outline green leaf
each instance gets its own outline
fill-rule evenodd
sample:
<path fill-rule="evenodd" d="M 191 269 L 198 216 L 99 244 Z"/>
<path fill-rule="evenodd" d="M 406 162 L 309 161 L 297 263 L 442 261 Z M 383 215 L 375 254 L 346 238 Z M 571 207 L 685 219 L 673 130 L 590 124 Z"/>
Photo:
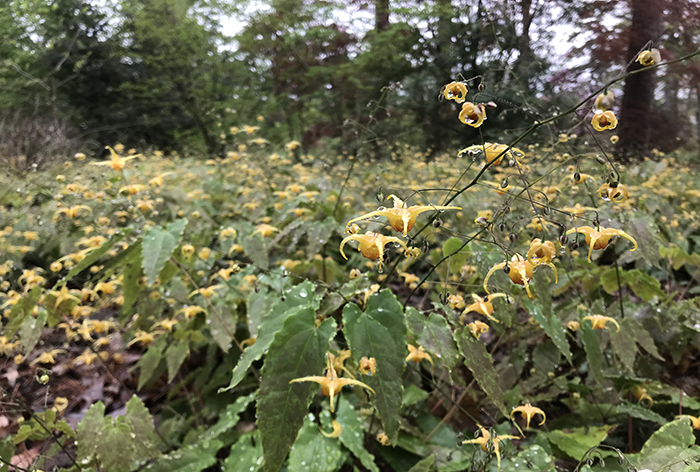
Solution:
<path fill-rule="evenodd" d="M 142 260 L 143 271 L 146 276 L 148 285 L 151 286 L 155 283 L 157 277 L 171 256 L 173 251 L 180 243 L 187 221 L 186 219 L 180 219 L 169 224 L 165 230 L 155 227 L 150 229 L 145 235 L 143 239 Z"/>
<path fill-rule="evenodd" d="M 384 290 L 370 298 L 366 311 L 363 314 L 357 305 L 351 303 L 345 306 L 343 312 L 343 320 L 345 327 L 345 335 L 356 363 L 363 357 L 376 358 L 377 367 L 376 374 L 363 380 L 375 390 L 375 402 L 385 433 L 393 443 L 397 438 L 402 400 L 402 375 L 405 368 L 406 349 L 406 327 L 401 305 L 390 291 Z"/>
<path fill-rule="evenodd" d="M 243 435 L 233 446 L 224 464 L 223 472 L 258 472 L 262 467 L 262 462 L 260 459 L 262 456 L 262 447 L 257 430 L 255 433 Z"/>
<path fill-rule="evenodd" d="M 15 447 L 10 436 L 8 436 L 1 440 L 0 441 L 0 457 L 8 461 L 14 456 Z M 9 471 L 7 463 L 0 462 L 0 472 L 7 472 Z"/>
<path fill-rule="evenodd" d="M 374 458 L 364 446 L 364 440 L 365 434 L 362 428 L 362 424 L 358 416 L 358 411 L 353 407 L 351 403 L 344 398 L 339 397 L 337 413 L 337 421 L 342 425 L 343 429 L 339 438 L 341 443 L 356 457 L 360 460 L 362 466 L 372 472 L 379 472 L 379 469 L 375 463 Z"/>
<path fill-rule="evenodd" d="M 654 297 L 664 298 L 665 294 L 661 288 L 659 280 L 658 280 L 647 273 L 638 269 L 635 269 L 628 272 L 628 276 L 626 280 L 629 286 L 635 294 L 646 302 L 651 301 Z"/>
<path fill-rule="evenodd" d="M 474 337 L 468 328 L 462 328 L 455 332 L 455 340 L 458 346 L 460 352 L 465 359 L 465 364 L 472 373 L 474 377 L 489 399 L 501 412 L 506 418 L 509 414 L 504 403 L 504 394 L 498 380 L 498 375 L 493 365 L 493 360 L 481 341 Z"/>
<path fill-rule="evenodd" d="M 25 318 L 20 329 L 21 348 L 24 355 L 28 355 L 34 348 L 39 340 L 42 331 L 46 323 L 49 314 L 44 310 L 40 310 L 36 318 L 30 316 Z"/>
<path fill-rule="evenodd" d="M 327 438 L 321 434 L 318 427 L 313 421 L 313 415 L 308 414 L 299 433 L 289 457 L 289 463 L 288 467 L 290 472 L 333 472 L 339 468 L 342 454 L 340 443 L 337 439 Z"/>
<path fill-rule="evenodd" d="M 661 361 L 666 360 L 661 356 L 656 347 L 654 340 L 646 329 L 639 322 L 630 320 L 629 327 L 634 333 L 635 338 L 637 343 L 646 351 L 651 355 Z"/>
<path fill-rule="evenodd" d="M 634 373 L 634 364 L 637 352 L 636 344 L 636 340 L 634 336 L 634 332 L 629 325 L 631 325 L 630 321 L 625 319 L 621 321 L 620 325 L 621 325 L 619 333 L 613 330 L 610 331 L 611 345 L 613 352 L 629 373 Z"/>
<path fill-rule="evenodd" d="M 672 447 L 687 448 L 695 443 L 695 438 L 690 420 L 687 418 L 680 418 L 665 424 L 654 433 L 644 444 L 640 453 L 643 456 L 648 455 L 657 449 L 664 447 Z"/>
<path fill-rule="evenodd" d="M 168 371 L 168 383 L 171 383 L 178 371 L 180 367 L 189 354 L 189 341 L 184 340 L 172 343 L 167 349 L 165 355 Z"/>
<path fill-rule="evenodd" d="M 421 460 L 412 467 L 408 472 L 431 472 L 436 470 L 435 465 L 435 456 L 431 454 L 427 457 Z"/>
<path fill-rule="evenodd" d="M 200 439 L 215 439 L 220 435 L 235 427 L 240 420 L 239 415 L 246 410 L 248 406 L 255 398 L 256 393 L 255 392 L 245 396 L 239 397 L 231 404 L 229 404 L 219 417 L 217 423 L 202 434 Z"/>
<path fill-rule="evenodd" d="M 105 406 L 100 400 L 89 408 L 76 430 L 77 454 L 77 460 L 79 463 L 86 464 L 93 462 L 101 446 L 101 438 L 95 433 L 102 430 L 104 420 Z"/>
<path fill-rule="evenodd" d="M 24 295 L 12 308 L 8 317 L 9 321 L 5 327 L 4 334 L 10 339 L 23 324 L 25 320 L 29 317 L 42 294 L 42 287 L 36 285 L 29 293 Z"/>
<path fill-rule="evenodd" d="M 165 349 L 166 339 L 164 335 L 155 340 L 136 365 L 140 370 L 138 389 L 139 391 L 148 382 L 149 382 L 156 371 L 163 357 L 163 350 Z"/>
<path fill-rule="evenodd" d="M 579 461 L 582 460 L 587 451 L 591 448 L 600 444 L 607 436 L 614 426 L 602 426 L 598 427 L 589 427 L 571 428 L 564 430 L 558 430 L 538 433 L 543 436 L 552 444 L 571 457 Z"/>
<path fill-rule="evenodd" d="M 223 442 L 216 440 L 205 440 L 193 445 L 186 446 L 160 458 L 143 470 L 151 472 L 199 472 L 212 466 L 217 463 L 216 453 L 223 447 Z"/>
<path fill-rule="evenodd" d="M 125 263 L 125 268 L 122 273 L 123 278 L 122 282 L 122 286 L 124 301 L 120 318 L 121 323 L 125 322 L 133 313 L 135 303 L 141 291 L 141 287 L 139 285 L 139 281 L 142 275 L 142 242 L 140 241 L 127 249 L 133 251 L 133 256 L 128 259 Z"/>
<path fill-rule="evenodd" d="M 309 281 L 305 281 L 286 292 L 284 301 L 279 301 L 274 305 L 258 330 L 258 335 L 255 343 L 243 352 L 232 372 L 232 378 L 229 386 L 219 392 L 230 390 L 243 380 L 253 362 L 261 358 L 268 349 L 273 340 L 275 335 L 282 327 L 285 320 L 295 312 L 310 306 L 317 308 L 318 304 L 314 285 Z"/>
<path fill-rule="evenodd" d="M 408 406 L 413 405 L 419 402 L 426 400 L 430 395 L 429 393 L 413 384 L 409 384 L 405 389 L 403 396 L 403 406 Z"/>
<path fill-rule="evenodd" d="M 539 304 L 535 304 L 531 299 L 524 299 L 523 304 L 527 310 L 539 324 L 553 343 L 566 358 L 571 365 L 572 361 L 572 355 L 565 331 L 560 319 L 552 313 L 551 306 L 551 297 L 550 304 L 543 309 Z M 547 288 L 544 287 L 537 291 L 544 297 Z"/>
<path fill-rule="evenodd" d="M 210 332 L 214 340 L 226 354 L 231 347 L 231 343 L 236 331 L 236 326 L 237 318 L 231 313 L 236 311 L 235 303 L 225 307 L 220 306 L 215 310 L 210 310 L 208 317 L 208 323 Z"/>
<path fill-rule="evenodd" d="M 469 251 L 463 249 L 459 252 L 456 252 L 463 246 L 463 241 L 456 237 L 451 237 L 442 245 L 442 253 L 443 257 L 450 256 L 449 262 L 450 270 L 450 274 L 458 274 L 463 266 L 464 266 L 469 255 Z"/>
<path fill-rule="evenodd" d="M 240 239 L 241 244 L 244 249 L 245 254 L 249 256 L 257 267 L 263 270 L 268 269 L 269 265 L 268 249 L 264 246 L 266 246 L 264 239 L 260 234 L 254 234 L 249 237 Z"/>
<path fill-rule="evenodd" d="M 617 276 L 617 272 L 615 268 L 609 268 L 603 272 L 600 276 L 600 281 L 605 291 L 609 294 L 616 292 L 621 287 L 618 284 Z M 620 284 L 624 285 L 624 271 L 619 270 L 620 274 Z"/>
<path fill-rule="evenodd" d="M 658 470 L 678 472 L 684 469 L 684 460 L 700 453 L 700 447 L 691 447 L 695 442 L 695 438 L 691 424 L 688 418 L 680 418 L 663 426 L 658 430 L 647 440 L 639 454 L 639 468 L 648 468 L 654 471 Z"/>
<path fill-rule="evenodd" d="M 329 317 L 316 329 L 315 324 L 315 310 L 310 307 L 297 310 L 294 314 L 287 317 L 281 330 L 276 334 L 268 352 L 262 372 L 257 407 L 258 422 L 264 453 L 264 470 L 268 472 L 277 472 L 282 465 L 308 412 L 308 407 L 318 388 L 318 384 L 311 382 L 289 383 L 294 379 L 309 376 L 319 376 L 323 374 L 324 359 L 329 347 L 329 341 L 335 333 L 335 321 Z"/>
<path fill-rule="evenodd" d="M 432 353 L 445 364 L 450 371 L 457 364 L 459 357 L 457 349 L 454 342 L 452 332 L 445 318 L 434 311 L 425 321 L 424 328 L 418 337 L 418 343 L 428 351 Z"/>
<path fill-rule="evenodd" d="M 581 337 L 588 362 L 588 371 L 592 378 L 600 385 L 603 381 L 603 370 L 601 348 L 600 341 L 597 333 L 589 325 L 589 323 L 583 323 L 581 326 Z"/>
<path fill-rule="evenodd" d="M 502 463 L 501 470 L 518 472 L 522 469 L 523 471 L 544 472 L 556 472 L 555 464 L 555 460 L 541 445 L 534 444 L 519 452 L 513 457 L 504 457 Z M 523 468 L 522 464 L 525 464 L 527 468 Z"/>
<path fill-rule="evenodd" d="M 636 403 L 624 402 L 617 406 L 617 414 L 626 414 L 635 418 L 653 422 L 662 425 L 668 421 L 664 417 L 655 412 Z"/>

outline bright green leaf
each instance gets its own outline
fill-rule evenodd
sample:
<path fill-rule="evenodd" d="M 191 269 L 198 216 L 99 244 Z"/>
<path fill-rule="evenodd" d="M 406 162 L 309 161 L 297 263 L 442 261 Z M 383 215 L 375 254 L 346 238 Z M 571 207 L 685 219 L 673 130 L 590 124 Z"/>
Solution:
<path fill-rule="evenodd" d="M 587 427 L 571 428 L 564 430 L 556 430 L 548 432 L 540 432 L 549 442 L 571 457 L 580 461 L 589 449 L 600 444 L 607 436 L 609 432 L 613 427 L 611 426 L 602 426 L 598 427 Z"/>
<path fill-rule="evenodd" d="M 146 276 L 148 285 L 151 286 L 155 283 L 157 277 L 171 256 L 173 251 L 180 243 L 187 221 L 186 219 L 180 219 L 169 224 L 165 230 L 157 227 L 152 228 L 143 236 L 142 262 L 143 270 Z"/>
<path fill-rule="evenodd" d="M 290 454 L 288 466 L 289 472 L 333 472 L 338 469 L 341 464 L 339 462 L 342 454 L 339 440 L 332 438 L 327 438 L 321 434 L 318 427 L 313 421 L 313 416 L 309 414 L 306 418 L 295 442 L 294 447 Z"/>

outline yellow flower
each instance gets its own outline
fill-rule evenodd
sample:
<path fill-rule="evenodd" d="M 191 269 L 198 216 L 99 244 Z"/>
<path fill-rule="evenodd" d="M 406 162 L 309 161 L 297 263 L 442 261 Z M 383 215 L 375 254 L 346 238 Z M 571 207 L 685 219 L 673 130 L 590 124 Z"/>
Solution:
<path fill-rule="evenodd" d="M 263 223 L 263 224 L 258 225 L 252 234 L 256 234 L 257 233 L 261 235 L 263 237 L 267 237 L 271 236 L 274 232 L 279 232 L 279 229 L 271 225 Z"/>
<path fill-rule="evenodd" d="M 189 244 L 186 244 L 182 246 L 181 251 L 182 255 L 186 258 L 189 258 L 194 254 L 195 250 L 194 246 L 193 246 Z"/>
<path fill-rule="evenodd" d="M 376 437 L 377 441 L 384 446 L 388 446 L 390 443 L 390 441 L 387 435 L 383 433 L 379 433 Z"/>
<path fill-rule="evenodd" d="M 358 249 L 362 254 L 365 257 L 373 261 L 379 260 L 379 268 L 382 268 L 385 245 L 392 242 L 398 245 L 403 246 L 406 250 L 406 245 L 403 241 L 396 237 L 388 237 L 378 233 L 368 232 L 363 235 L 354 234 L 342 240 L 339 249 L 342 256 L 347 260 L 347 257 L 344 252 L 343 249 L 346 243 L 350 241 L 357 241 L 359 244 Z"/>
<path fill-rule="evenodd" d="M 149 180 L 149 184 L 154 187 L 162 187 L 164 184 L 164 177 L 173 174 L 172 172 L 168 172 L 159 175 Z"/>
<path fill-rule="evenodd" d="M 184 313 L 186 318 L 190 319 L 195 317 L 197 313 L 201 313 L 208 314 L 207 310 L 201 307 L 197 306 L 187 306 L 177 311 L 176 314 L 180 313 Z"/>
<path fill-rule="evenodd" d="M 519 285 L 523 285 L 526 289 L 528 296 L 533 299 L 529 286 L 529 282 L 532 278 L 535 265 L 529 260 L 525 260 L 519 253 L 512 257 L 510 262 L 504 262 L 494 265 L 487 274 L 484 280 L 483 286 L 486 292 L 490 293 L 487 287 L 488 280 L 495 271 L 508 267 L 508 275 L 512 282 Z M 547 265 L 554 271 L 555 277 L 555 283 L 559 281 L 556 267 L 550 262 L 541 262 L 540 265 Z"/>
<path fill-rule="evenodd" d="M 648 66 L 656 64 L 660 62 L 661 58 L 659 50 L 655 48 L 651 48 L 653 49 L 643 51 L 637 56 L 636 61 L 637 62 L 644 66 Z"/>
<path fill-rule="evenodd" d="M 620 327 L 617 321 L 610 317 L 602 315 L 589 315 L 582 318 L 582 320 L 590 320 L 592 329 L 597 329 L 602 330 L 607 328 L 606 324 L 608 321 L 612 323 L 616 326 L 617 330 L 616 332 L 620 332 Z"/>
<path fill-rule="evenodd" d="M 482 298 L 473 293 L 472 295 L 474 302 L 465 309 L 462 314 L 464 316 L 471 312 L 475 312 L 480 314 L 497 323 L 500 322 L 492 316 L 494 308 L 491 302 L 494 298 L 508 297 L 505 293 L 494 293 Z"/>
<path fill-rule="evenodd" d="M 530 429 L 530 421 L 536 414 L 540 414 L 542 417 L 542 421 L 538 424 L 541 425 L 546 421 L 546 416 L 543 410 L 537 407 L 533 407 L 530 403 L 526 403 L 525 405 L 514 408 L 510 414 L 510 418 L 513 419 L 513 415 L 517 412 L 520 412 L 522 416 L 526 419 L 526 429 Z"/>
<path fill-rule="evenodd" d="M 372 357 L 373 358 L 362 357 L 360 361 L 359 369 L 362 374 L 367 375 L 374 375 L 376 371 L 376 359 Z"/>
<path fill-rule="evenodd" d="M 333 431 L 331 433 L 327 433 L 322 430 L 320 426 L 319 425 L 319 429 L 322 435 L 328 438 L 338 438 L 342 433 L 343 428 L 342 427 L 338 421 L 334 419 L 332 422 Z"/>
<path fill-rule="evenodd" d="M 653 406 L 653 400 L 651 396 L 647 393 L 647 389 L 643 388 L 639 385 L 635 385 L 630 391 L 634 397 L 638 400 L 638 403 L 643 404 L 649 407 Z"/>
<path fill-rule="evenodd" d="M 458 156 L 460 158 L 464 157 L 465 155 L 470 158 L 475 158 L 483 153 L 485 156 L 487 163 L 498 157 L 498 159 L 492 165 L 500 165 L 504 157 L 515 160 L 525 155 L 519 148 L 512 147 L 508 151 L 508 145 L 503 144 L 486 142 L 482 146 L 481 144 L 470 146 L 459 151 Z"/>
<path fill-rule="evenodd" d="M 84 365 L 89 366 L 94 362 L 98 355 L 94 353 L 89 349 L 85 349 L 82 354 L 77 357 L 71 362 L 71 366 L 75 366 L 76 364 L 81 363 Z"/>
<path fill-rule="evenodd" d="M 490 433 L 482 425 L 477 424 L 477 425 L 482 436 L 476 439 L 463 441 L 462 444 L 478 444 L 484 452 L 488 452 L 488 445 L 490 442 L 493 446 L 494 453 L 496 454 L 498 463 L 498 469 L 500 470 L 501 459 L 500 456 L 499 442 L 505 439 L 521 439 L 518 437 L 509 435 L 495 436 L 492 440 Z"/>
<path fill-rule="evenodd" d="M 490 330 L 489 325 L 477 320 L 467 325 L 471 329 L 472 334 L 475 338 L 479 339 L 481 334 Z"/>
<path fill-rule="evenodd" d="M 607 91 L 606 93 L 602 93 L 596 97 L 595 102 L 595 107 L 597 110 L 606 111 L 613 108 L 615 99 L 614 100 L 614 95 L 612 91 Z"/>
<path fill-rule="evenodd" d="M 537 265 L 549 263 L 556 257 L 556 249 L 554 243 L 551 241 L 542 242 L 540 238 L 536 238 L 531 242 L 526 256 L 527 260 L 532 262 L 533 264 Z"/>
<path fill-rule="evenodd" d="M 83 153 L 79 152 L 80 153 L 76 153 L 74 157 L 75 157 L 75 159 L 79 161 L 83 161 L 86 157 L 87 156 Z"/>
<path fill-rule="evenodd" d="M 367 385 L 354 379 L 342 378 L 338 377 L 332 363 L 331 357 L 327 355 L 327 360 L 326 375 L 322 377 L 320 376 L 309 376 L 291 380 L 289 383 L 308 382 L 308 381 L 320 383 L 321 387 L 321 391 L 323 395 L 330 398 L 330 407 L 332 413 L 334 410 L 334 399 L 340 392 L 344 386 L 351 385 L 356 385 L 367 389 L 374 393 L 375 393 L 373 389 Z"/>
<path fill-rule="evenodd" d="M 66 351 L 62 349 L 55 349 L 48 352 L 41 353 L 35 360 L 30 363 L 30 365 L 34 365 L 38 363 L 45 364 L 55 364 L 55 356 L 62 353 L 65 353 Z"/>
<path fill-rule="evenodd" d="M 355 222 L 376 216 L 383 216 L 387 217 L 392 228 L 398 232 L 402 232 L 404 236 L 412 229 L 416 222 L 418 215 L 424 212 L 431 211 L 439 211 L 456 209 L 461 211 L 461 207 L 446 206 L 420 205 L 406 206 L 405 202 L 394 195 L 387 197 L 393 199 L 393 208 L 389 208 L 381 207 L 374 211 L 351 220 L 346 224 L 346 233 L 351 225 Z"/>
<path fill-rule="evenodd" d="M 607 183 L 605 183 L 599 187 L 598 192 L 599 196 L 605 201 L 609 201 L 618 203 L 623 202 L 629 198 L 629 194 L 626 186 L 621 184 L 617 184 L 614 188 Z"/>
<path fill-rule="evenodd" d="M 231 239 L 235 239 L 237 235 L 237 231 L 233 228 L 229 227 L 222 230 L 221 230 L 220 234 L 220 238 L 223 240 Z"/>
<path fill-rule="evenodd" d="M 50 291 L 49 294 L 54 296 L 54 307 L 53 305 L 54 310 L 60 306 L 63 302 L 72 300 L 78 303 L 81 302 L 79 298 L 71 293 L 65 285 L 58 291 Z"/>
<path fill-rule="evenodd" d="M 580 326 L 580 323 L 577 321 L 572 321 L 574 320 L 567 322 L 567 328 L 573 331 L 575 331 L 579 330 Z"/>
<path fill-rule="evenodd" d="M 157 335 L 161 334 L 163 332 L 158 332 L 148 333 L 144 331 L 138 330 L 135 334 L 134 338 L 127 344 L 127 348 L 128 347 L 136 343 L 140 343 L 144 346 L 150 346 L 155 339 Z"/>
<path fill-rule="evenodd" d="M 109 146 L 105 146 L 110 152 L 111 156 L 111 160 L 93 163 L 91 163 L 92 165 L 103 166 L 108 166 L 112 169 L 116 171 L 121 171 L 124 167 L 127 162 L 138 157 L 137 155 L 121 158 L 113 148 Z"/>
<path fill-rule="evenodd" d="M 451 82 L 444 87 L 443 95 L 445 99 L 449 100 L 453 100 L 457 103 L 464 103 L 468 90 L 465 83 L 461 82 Z"/>
<path fill-rule="evenodd" d="M 630 250 L 632 251 L 636 250 L 638 246 L 636 240 L 625 232 L 621 230 L 600 227 L 600 230 L 587 226 L 574 228 L 566 232 L 567 235 L 574 233 L 583 233 L 585 237 L 586 242 L 589 246 L 588 261 L 591 261 L 592 250 L 597 250 L 604 249 L 609 243 L 612 236 L 620 236 L 632 242 L 635 246 Z"/>
<path fill-rule="evenodd" d="M 205 298 L 211 298 L 215 293 L 215 291 L 223 287 L 224 285 L 219 284 L 204 288 L 200 288 L 194 291 L 189 294 L 188 298 L 192 298 L 194 295 L 199 294 Z"/>
<path fill-rule="evenodd" d="M 210 256 L 211 252 L 210 248 L 206 247 L 203 247 L 198 253 L 198 257 L 203 260 L 207 260 Z"/>
<path fill-rule="evenodd" d="M 686 418 L 690 419 L 692 426 L 693 430 L 700 430 L 700 417 L 695 417 L 688 415 L 682 415 L 680 416 L 675 417 L 678 418 Z"/>
<path fill-rule="evenodd" d="M 475 104 L 471 102 L 467 102 L 463 104 L 462 109 L 459 114 L 459 120 L 464 124 L 477 128 L 481 126 L 486 119 L 486 110 L 484 104 Z"/>
<path fill-rule="evenodd" d="M 594 114 L 592 119 L 591 124 L 596 131 L 602 131 L 616 128 L 618 121 L 613 111 L 610 110 Z"/>
<path fill-rule="evenodd" d="M 81 210 L 85 210 L 89 213 L 92 213 L 92 208 L 86 205 L 79 205 L 68 208 L 62 208 L 56 211 L 53 216 L 54 221 L 58 221 L 63 214 L 70 219 L 73 219 L 79 216 Z"/>
<path fill-rule="evenodd" d="M 409 351 L 409 353 L 405 360 L 406 362 L 411 361 L 417 364 L 421 362 L 424 359 L 428 361 L 433 365 L 433 362 L 429 354 L 425 353 L 424 349 L 421 345 L 417 348 L 414 346 L 409 344 L 407 347 Z"/>

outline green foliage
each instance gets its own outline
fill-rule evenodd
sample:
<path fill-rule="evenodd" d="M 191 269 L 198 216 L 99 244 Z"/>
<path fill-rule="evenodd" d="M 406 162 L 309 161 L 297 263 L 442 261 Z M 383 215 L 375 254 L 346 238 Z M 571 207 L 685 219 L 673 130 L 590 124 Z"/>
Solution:
<path fill-rule="evenodd" d="M 383 291 L 370 298 L 366 309 L 363 313 L 356 304 L 347 304 L 343 311 L 343 320 L 347 340 L 354 358 L 357 363 L 364 357 L 377 359 L 377 372 L 365 382 L 376 391 L 376 407 L 381 419 L 385 434 L 394 442 L 397 438 L 401 407 L 402 389 L 401 376 L 405 368 L 406 346 L 406 327 L 403 313 L 399 303 L 391 292 Z"/>
<path fill-rule="evenodd" d="M 148 231 L 144 237 L 142 253 L 142 267 L 147 279 L 147 285 L 152 286 L 170 258 L 173 251 L 180 243 L 187 221 L 186 219 L 182 219 L 169 224 L 165 230 L 158 228 L 153 228 Z"/>

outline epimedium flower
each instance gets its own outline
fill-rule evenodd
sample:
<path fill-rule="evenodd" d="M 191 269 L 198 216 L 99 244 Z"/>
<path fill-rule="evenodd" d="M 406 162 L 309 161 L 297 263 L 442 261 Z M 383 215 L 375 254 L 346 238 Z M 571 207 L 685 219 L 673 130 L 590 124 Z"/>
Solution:
<path fill-rule="evenodd" d="M 81 211 L 85 210 L 89 213 L 92 213 L 92 208 L 86 205 L 77 205 L 72 207 L 66 208 L 61 208 L 56 211 L 53 216 L 54 221 L 58 221 L 61 217 L 61 215 L 65 215 L 68 219 L 73 219 L 79 216 Z"/>
<path fill-rule="evenodd" d="M 338 421 L 334 419 L 333 421 L 332 419 L 332 427 L 333 429 L 331 433 L 327 433 L 321 429 L 319 425 L 319 430 L 323 436 L 324 436 L 328 438 L 339 438 L 342 433 L 343 429 L 342 427 Z"/>
<path fill-rule="evenodd" d="M 449 100 L 453 100 L 457 103 L 462 103 L 465 101 L 468 90 L 466 84 L 462 82 L 453 81 L 445 86 L 443 91 L 443 95 L 445 99 Z"/>
<path fill-rule="evenodd" d="M 431 356 L 425 352 L 423 347 L 421 346 L 416 347 L 410 344 L 406 346 L 408 347 L 409 353 L 405 360 L 406 362 L 411 361 L 417 364 L 421 362 L 424 359 L 428 361 L 434 366 Z"/>
<path fill-rule="evenodd" d="M 626 186 L 621 184 L 616 184 L 614 187 L 607 183 L 605 183 L 599 187 L 598 192 L 599 196 L 605 201 L 619 203 L 623 202 L 629 198 L 629 194 L 628 190 Z"/>
<path fill-rule="evenodd" d="M 406 203 L 395 195 L 391 195 L 387 198 L 393 199 L 393 208 L 389 208 L 381 207 L 374 211 L 353 219 L 346 224 L 346 233 L 354 222 L 377 216 L 383 216 L 387 217 L 392 228 L 406 236 L 408 232 L 412 229 L 416 222 L 418 215 L 428 211 L 461 210 L 461 207 L 447 206 L 421 205 L 414 205 L 407 207 Z"/>
<path fill-rule="evenodd" d="M 479 339 L 481 334 L 489 331 L 490 327 L 485 323 L 477 320 L 467 325 L 470 329 L 472 334 L 475 338 Z"/>
<path fill-rule="evenodd" d="M 472 294 L 474 302 L 466 307 L 462 314 L 463 317 L 472 311 L 480 314 L 497 323 L 500 322 L 492 316 L 494 309 L 491 301 L 496 298 L 507 298 L 506 293 L 493 293 L 482 298 L 475 294 Z"/>
<path fill-rule="evenodd" d="M 596 97 L 594 106 L 597 110 L 606 111 L 613 108 L 615 101 L 613 92 L 608 90 L 608 91 L 600 94 Z"/>
<path fill-rule="evenodd" d="M 509 268 L 507 274 L 513 283 L 524 286 L 529 297 L 534 298 L 530 290 L 529 283 L 532 278 L 534 269 L 538 265 L 547 265 L 554 271 L 555 277 L 555 281 L 558 281 L 557 268 L 550 262 L 542 262 L 536 265 L 519 254 L 515 254 L 508 263 L 507 261 L 494 265 L 487 274 L 484 280 L 483 286 L 486 292 L 490 293 L 487 287 L 488 281 L 492 274 L 499 269 Z"/>
<path fill-rule="evenodd" d="M 609 110 L 595 113 L 592 118 L 591 124 L 596 131 L 603 131 L 616 128 L 618 121 L 613 111 Z"/>
<path fill-rule="evenodd" d="M 531 243 L 526 256 L 527 260 L 536 265 L 551 263 L 556 256 L 556 249 L 554 243 L 551 241 L 543 241 L 539 238 L 535 238 Z"/>
<path fill-rule="evenodd" d="M 483 153 L 485 155 L 487 162 L 489 162 L 498 157 L 498 159 L 492 164 L 496 165 L 500 165 L 504 157 L 512 160 L 516 160 L 524 156 L 523 150 L 513 147 L 508 150 L 508 145 L 504 144 L 486 142 L 483 145 L 479 144 L 470 146 L 459 151 L 458 156 L 460 158 L 466 155 L 467 157 L 474 158 Z"/>
<path fill-rule="evenodd" d="M 338 377 L 330 356 L 327 357 L 326 375 L 322 377 L 320 376 L 309 376 L 291 380 L 289 383 L 308 382 L 315 382 L 321 384 L 321 391 L 323 395 L 330 398 L 330 406 L 331 412 L 334 412 L 334 399 L 340 392 L 344 386 L 351 385 L 356 385 L 369 390 L 373 393 L 376 393 L 372 388 L 365 384 L 354 379 L 342 378 Z"/>
<path fill-rule="evenodd" d="M 386 244 L 391 243 L 402 246 L 405 250 L 407 244 L 397 237 L 388 237 L 378 233 L 368 232 L 362 235 L 354 234 L 347 237 L 342 240 L 339 249 L 341 254 L 346 260 L 348 259 L 343 250 L 346 243 L 350 241 L 357 241 L 359 244 L 358 249 L 363 256 L 373 261 L 379 260 L 379 268 L 381 269 Z"/>
<path fill-rule="evenodd" d="M 486 109 L 484 104 L 475 104 L 471 102 L 467 102 L 462 105 L 462 109 L 459 114 L 459 120 L 463 123 L 476 128 L 480 127 L 487 118 L 486 115 Z"/>
<path fill-rule="evenodd" d="M 102 166 L 109 166 L 113 170 L 117 171 L 121 171 L 125 166 L 128 161 L 139 157 L 139 155 L 134 155 L 127 157 L 121 158 L 117 153 L 111 146 L 105 146 L 110 152 L 111 156 L 110 160 L 101 162 L 91 163 L 91 165 Z"/>
<path fill-rule="evenodd" d="M 372 358 L 362 357 L 360 361 L 359 370 L 363 375 L 374 375 L 376 372 L 376 360 L 373 356 Z"/>
<path fill-rule="evenodd" d="M 493 450 L 497 458 L 498 468 L 500 470 L 501 461 L 499 443 L 505 439 L 521 439 L 517 436 L 507 435 L 497 435 L 492 438 L 488 430 L 479 424 L 477 424 L 481 436 L 475 439 L 463 441 L 462 444 L 478 444 L 484 452 L 488 452 L 488 445 L 493 444 Z"/>
<path fill-rule="evenodd" d="M 597 330 L 607 329 L 606 323 L 610 322 L 615 325 L 617 331 L 615 332 L 620 332 L 620 327 L 617 321 L 610 317 L 602 315 L 589 315 L 582 318 L 583 321 L 590 320 L 592 329 L 599 329 Z"/>
<path fill-rule="evenodd" d="M 546 416 L 544 411 L 537 407 L 533 407 L 529 402 L 524 405 L 522 405 L 513 409 L 510 415 L 510 418 L 513 419 L 513 415 L 518 412 L 525 418 L 526 422 L 526 429 L 530 429 L 530 423 L 533 417 L 538 414 L 542 416 L 542 421 L 538 424 L 541 425 L 546 421 Z"/>
<path fill-rule="evenodd" d="M 632 242 L 635 246 L 630 250 L 633 251 L 637 249 L 638 245 L 634 238 L 621 230 L 600 227 L 599 230 L 588 226 L 584 226 L 571 229 L 565 233 L 568 235 L 574 233 L 580 233 L 584 234 L 586 242 L 589 246 L 588 259 L 589 263 L 591 260 L 591 256 L 593 249 L 598 250 L 603 249 L 608 246 L 611 238 L 615 236 L 620 236 Z"/>
<path fill-rule="evenodd" d="M 636 59 L 636 63 L 637 62 L 644 66 L 648 66 L 656 64 L 661 61 L 660 51 L 655 48 L 651 48 L 651 49 L 640 52 Z"/>

